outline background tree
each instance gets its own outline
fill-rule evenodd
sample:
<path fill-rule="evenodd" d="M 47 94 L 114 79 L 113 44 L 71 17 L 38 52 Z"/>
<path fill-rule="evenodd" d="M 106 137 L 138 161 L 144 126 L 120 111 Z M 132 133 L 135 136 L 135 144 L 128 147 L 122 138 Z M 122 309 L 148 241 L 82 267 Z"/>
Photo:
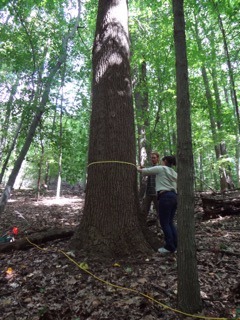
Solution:
<path fill-rule="evenodd" d="M 147 128 L 149 125 L 149 118 L 148 114 L 149 109 L 148 100 L 148 94 L 147 89 L 148 91 L 147 80 L 147 68 L 146 63 L 147 62 L 143 61 L 139 69 L 137 82 L 134 94 L 135 106 L 137 122 L 137 138 L 138 154 L 137 152 L 138 158 L 138 163 L 142 166 L 149 164 L 150 155 L 151 149 L 151 145 L 149 139 L 146 134 Z M 146 185 L 146 177 L 139 175 L 139 194 L 141 200 L 144 196 Z"/>
<path fill-rule="evenodd" d="M 173 0 L 174 28 L 174 37 L 176 61 L 177 102 L 177 154 L 178 176 L 178 266 L 178 304 L 180 309 L 192 314 L 201 310 L 201 303 L 200 290 L 198 278 L 196 253 L 195 238 L 194 229 L 195 231 L 194 216 L 194 192 L 193 188 L 194 184 L 193 177 L 194 167 L 193 162 L 192 141 L 191 130 L 190 107 L 188 76 L 188 68 L 186 46 L 184 13 L 183 0 Z"/>

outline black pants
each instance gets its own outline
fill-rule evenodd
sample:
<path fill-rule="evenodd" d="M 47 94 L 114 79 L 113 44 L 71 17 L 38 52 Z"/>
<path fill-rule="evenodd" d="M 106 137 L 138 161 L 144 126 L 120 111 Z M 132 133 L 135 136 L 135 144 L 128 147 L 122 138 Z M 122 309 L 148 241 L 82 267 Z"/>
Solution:
<path fill-rule="evenodd" d="M 154 210 L 155 209 L 157 213 L 158 211 L 158 204 L 157 195 L 146 195 L 143 200 L 142 205 L 142 211 L 147 215 L 148 215 L 151 207 L 152 202 L 154 206 Z"/>
<path fill-rule="evenodd" d="M 174 224 L 174 217 L 176 212 L 177 206 L 177 195 L 175 192 L 169 191 L 158 195 L 158 208 L 160 223 L 164 234 L 165 240 L 165 249 L 166 249 L 172 252 L 176 251 L 177 247 L 177 232 L 176 228 Z"/>

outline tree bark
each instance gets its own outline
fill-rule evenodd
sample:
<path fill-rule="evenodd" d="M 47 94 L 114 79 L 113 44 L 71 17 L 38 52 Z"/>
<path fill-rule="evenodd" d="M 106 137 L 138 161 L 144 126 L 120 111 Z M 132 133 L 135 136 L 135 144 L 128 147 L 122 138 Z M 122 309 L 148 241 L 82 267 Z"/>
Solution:
<path fill-rule="evenodd" d="M 149 120 L 148 116 L 149 110 L 148 96 L 147 81 L 147 73 L 146 62 L 144 61 L 141 65 L 141 69 L 139 77 L 139 82 L 136 86 L 135 91 L 135 101 L 137 116 L 140 119 L 137 121 L 138 139 L 138 160 L 140 165 L 145 166 L 149 159 L 151 149 L 149 141 L 147 137 L 147 133 L 146 131 L 149 126 Z M 139 175 L 139 195 L 141 200 L 144 196 L 146 185 L 146 179 L 143 175 Z"/>
<path fill-rule="evenodd" d="M 17 77 L 16 81 L 12 87 L 11 90 L 9 99 L 6 105 L 6 110 L 2 128 L 1 128 L 0 147 L 0 165 L 2 165 L 2 156 L 4 152 L 5 147 L 7 143 L 7 139 L 9 128 L 9 121 L 10 117 L 13 107 L 13 103 L 15 95 L 16 95 L 17 89 L 19 85 L 19 80 Z"/>
<path fill-rule="evenodd" d="M 177 98 L 177 148 L 178 170 L 178 232 L 179 236 L 178 241 L 178 307 L 185 312 L 192 313 L 200 311 L 202 307 L 198 277 L 195 240 L 194 207 L 194 178 L 192 144 L 191 131 L 190 106 L 188 76 L 188 68 L 186 47 L 185 26 L 183 0 L 173 0 L 174 28 L 174 37 L 176 61 Z"/>
<path fill-rule="evenodd" d="M 42 171 L 43 167 L 44 155 L 45 151 L 44 144 L 42 137 L 40 137 L 41 154 L 38 165 L 38 172 L 37 189 L 37 198 L 39 201 L 40 195 L 41 187 L 44 187 L 44 184 L 41 183 Z"/>
<path fill-rule="evenodd" d="M 226 34 L 222 19 L 220 14 L 219 11 L 218 12 L 218 20 L 221 32 L 222 32 L 224 47 L 227 63 L 229 75 L 230 85 L 231 85 L 230 89 L 231 95 L 231 100 L 233 105 L 235 109 L 236 120 L 237 124 L 238 133 L 236 136 L 236 167 L 238 180 L 237 181 L 239 187 L 240 181 L 240 160 L 239 162 L 240 149 L 239 144 L 240 146 L 240 122 L 239 105 L 237 96 L 236 92 L 236 88 L 233 69 L 228 46 Z M 215 7 L 218 10 L 218 5 L 219 4 L 215 3 Z"/>
<path fill-rule="evenodd" d="M 135 167 L 136 153 L 134 126 L 134 118 L 129 58 L 128 9 L 126 0 L 99 0 L 98 11 L 92 61 L 93 74 L 92 89 L 92 109 L 90 131 L 88 175 L 84 213 L 80 224 L 70 245 L 77 250 L 84 250 L 89 255 L 98 255 L 102 257 L 116 257 L 129 255 L 149 253 L 151 250 L 142 233 L 138 216 L 140 209 L 137 188 L 137 172 Z"/>
<path fill-rule="evenodd" d="M 237 121 L 237 125 L 239 133 L 240 135 L 240 118 L 238 101 L 237 97 L 235 81 L 234 76 L 234 74 L 230 57 L 226 34 L 221 16 L 219 12 L 218 13 L 218 20 L 221 32 L 223 37 L 224 49 L 227 61 L 228 70 L 229 74 L 230 84 L 231 85 L 230 89 L 231 93 L 231 97 L 232 103 L 235 108 L 236 115 Z M 216 3 L 214 4 L 218 12 L 218 4 Z"/>
<path fill-rule="evenodd" d="M 6 157 L 3 163 L 2 169 L 0 175 L 0 184 L 1 184 L 6 170 L 8 165 L 9 160 L 11 156 L 13 150 L 14 150 L 18 136 L 20 132 L 22 126 L 23 120 L 22 116 L 21 119 L 16 130 L 15 135 L 11 144 L 8 150 L 7 156 Z"/>
<path fill-rule="evenodd" d="M 59 198 L 60 198 L 61 193 L 62 175 L 62 159 L 63 147 L 62 143 L 63 139 L 63 89 L 65 81 L 66 64 L 64 67 L 62 74 L 61 85 L 61 99 L 60 108 L 59 127 L 59 144 L 58 167 L 58 175 L 57 186 L 56 197 Z"/>
<path fill-rule="evenodd" d="M 213 140 L 216 159 L 218 162 L 223 154 L 222 153 L 222 146 L 219 142 L 219 132 L 220 130 L 219 121 L 216 121 L 216 117 L 218 119 L 219 114 L 216 112 L 220 110 L 218 107 L 220 103 L 220 98 L 216 91 L 217 89 L 216 85 L 216 81 L 213 77 L 213 83 L 216 101 L 214 105 L 214 103 L 211 91 L 210 84 L 207 72 L 206 64 L 203 61 L 201 68 L 202 76 L 205 89 L 205 94 L 207 102 L 207 106 L 209 114 L 209 118 L 211 127 L 212 137 Z M 221 190 L 225 190 L 227 187 L 226 171 L 224 167 L 219 165 L 219 170 L 220 184 Z M 204 52 L 201 41 L 199 34 L 198 25 L 198 18 L 194 15 L 195 21 L 195 31 L 198 49 L 200 53 Z M 211 55 L 213 60 L 215 55 L 214 52 L 214 43 L 212 43 L 212 48 Z M 217 183 L 217 176 L 215 180 Z M 214 69 L 211 71 L 214 72 Z"/>

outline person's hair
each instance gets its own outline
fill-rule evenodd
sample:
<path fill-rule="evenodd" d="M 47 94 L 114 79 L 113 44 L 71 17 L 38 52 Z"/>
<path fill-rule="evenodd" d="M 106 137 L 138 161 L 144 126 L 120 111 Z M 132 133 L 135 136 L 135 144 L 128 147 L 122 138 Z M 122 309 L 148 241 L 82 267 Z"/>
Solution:
<path fill-rule="evenodd" d="M 154 151 L 153 152 L 152 150 L 151 155 L 156 155 L 159 160 L 160 156 L 158 152 Z"/>
<path fill-rule="evenodd" d="M 166 161 L 166 165 L 170 167 L 175 166 L 176 166 L 176 160 L 175 156 L 165 156 L 161 159 L 164 161 Z"/>

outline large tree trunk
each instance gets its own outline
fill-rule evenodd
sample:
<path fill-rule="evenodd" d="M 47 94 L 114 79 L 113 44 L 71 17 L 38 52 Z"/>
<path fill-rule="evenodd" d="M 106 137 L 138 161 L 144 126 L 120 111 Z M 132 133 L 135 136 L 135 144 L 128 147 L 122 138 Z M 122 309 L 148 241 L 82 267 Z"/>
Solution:
<path fill-rule="evenodd" d="M 99 0 L 98 7 L 98 12 L 92 62 L 93 71 L 92 92 L 92 111 L 90 127 L 89 161 L 88 170 L 88 175 L 84 213 L 71 244 L 77 250 L 82 249 L 89 254 L 112 257 L 130 255 L 149 252 L 150 248 L 143 235 L 139 222 L 138 215 L 140 210 L 137 191 L 137 172 L 135 167 L 136 153 L 134 126 L 134 117 L 132 101 L 132 94 L 129 59 L 128 10 L 126 0 Z"/>
<path fill-rule="evenodd" d="M 177 148 L 178 170 L 178 232 L 179 236 L 178 241 L 178 307 L 185 312 L 194 313 L 201 310 L 201 303 L 200 290 L 198 278 L 196 253 L 195 238 L 194 207 L 194 189 L 193 191 L 194 179 L 191 130 L 189 89 L 188 78 L 188 68 L 186 48 L 185 27 L 183 0 L 173 0 L 174 26 L 174 36 L 176 60 L 177 99 Z"/>

